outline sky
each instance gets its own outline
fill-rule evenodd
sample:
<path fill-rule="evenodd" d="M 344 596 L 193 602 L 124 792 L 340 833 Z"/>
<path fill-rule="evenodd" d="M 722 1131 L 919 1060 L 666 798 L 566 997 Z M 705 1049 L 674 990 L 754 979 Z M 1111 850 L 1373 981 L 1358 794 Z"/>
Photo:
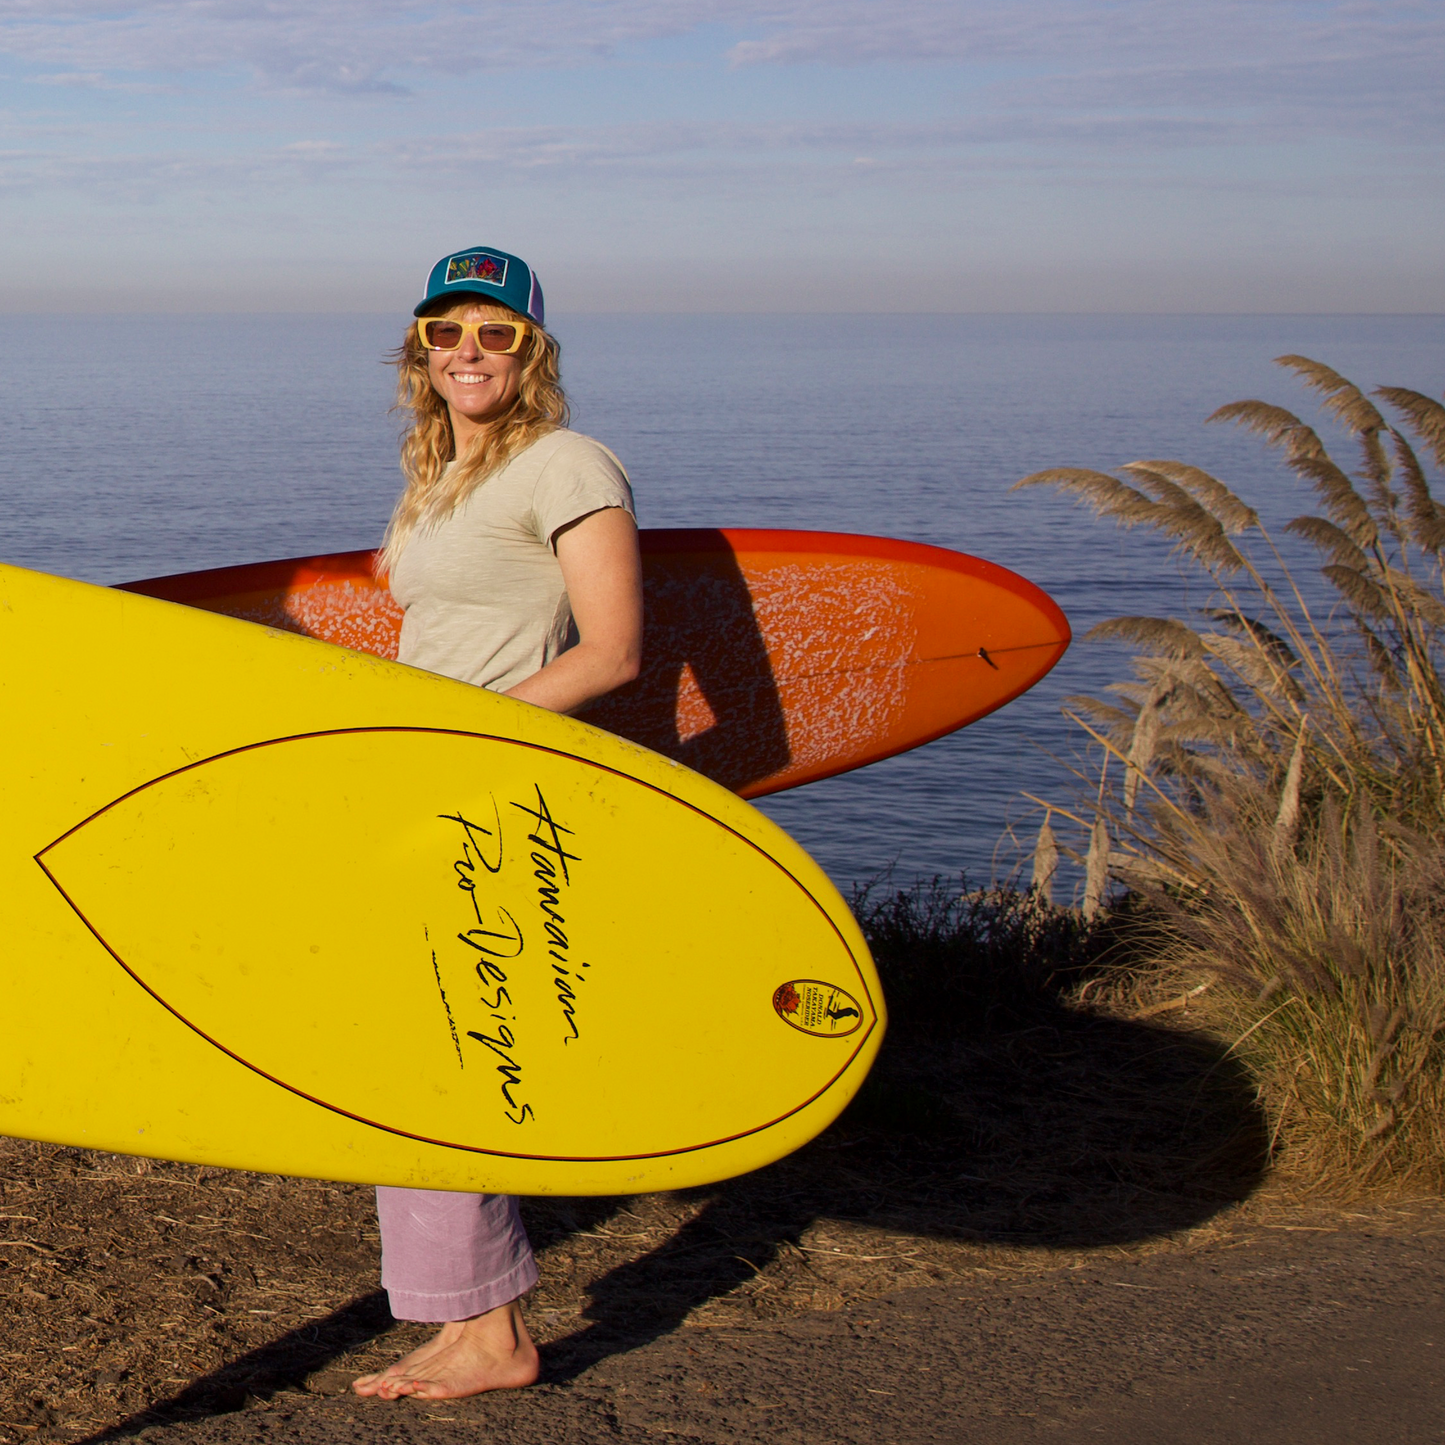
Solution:
<path fill-rule="evenodd" d="M 1445 312 L 1445 2 L 1392 0 L 504 0 L 462 5 L 443 0 L 0 0 L 0 310 L 387 310 L 414 302 L 436 257 L 478 243 L 522 254 L 540 273 L 553 306 L 575 311 Z"/>

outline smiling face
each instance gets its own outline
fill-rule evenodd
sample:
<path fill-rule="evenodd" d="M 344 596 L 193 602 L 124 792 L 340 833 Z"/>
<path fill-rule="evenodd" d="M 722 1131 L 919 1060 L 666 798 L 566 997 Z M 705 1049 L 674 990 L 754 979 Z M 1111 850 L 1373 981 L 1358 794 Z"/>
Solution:
<path fill-rule="evenodd" d="M 478 433 L 510 407 L 518 395 L 527 342 L 516 355 L 482 352 L 470 333 L 456 351 L 429 351 L 427 357 L 430 384 L 447 405 L 458 455 L 462 454 Z M 468 321 L 516 319 L 516 314 L 502 306 L 480 302 L 449 308 L 443 315 Z"/>

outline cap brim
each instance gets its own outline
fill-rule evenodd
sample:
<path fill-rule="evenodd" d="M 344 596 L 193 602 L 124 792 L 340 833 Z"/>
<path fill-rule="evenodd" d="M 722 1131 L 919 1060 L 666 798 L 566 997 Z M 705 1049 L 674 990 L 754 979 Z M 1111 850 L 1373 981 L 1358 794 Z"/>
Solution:
<path fill-rule="evenodd" d="M 414 308 L 413 316 L 419 318 L 427 313 L 428 308 L 434 305 L 449 306 L 459 295 L 470 295 L 478 297 L 489 303 L 510 311 L 534 325 L 538 324 L 527 314 L 497 297 L 494 290 L 483 290 L 479 287 L 472 287 L 461 284 L 454 285 L 448 293 L 424 299 Z"/>

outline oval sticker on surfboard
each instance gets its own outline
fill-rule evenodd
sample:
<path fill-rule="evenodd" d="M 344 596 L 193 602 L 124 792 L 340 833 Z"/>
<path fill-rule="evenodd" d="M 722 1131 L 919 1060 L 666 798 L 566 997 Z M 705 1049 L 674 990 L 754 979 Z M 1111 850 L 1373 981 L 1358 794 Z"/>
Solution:
<path fill-rule="evenodd" d="M 857 1000 L 846 991 L 832 984 L 816 980 L 793 980 L 778 987 L 773 994 L 773 1007 L 784 1022 L 804 1033 L 823 1038 L 841 1038 L 854 1033 L 862 1024 L 863 1012 Z"/>

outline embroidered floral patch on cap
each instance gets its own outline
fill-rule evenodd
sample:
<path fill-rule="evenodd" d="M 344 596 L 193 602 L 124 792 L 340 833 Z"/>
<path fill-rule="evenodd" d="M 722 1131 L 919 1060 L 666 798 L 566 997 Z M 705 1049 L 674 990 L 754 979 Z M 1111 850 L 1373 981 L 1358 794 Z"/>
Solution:
<path fill-rule="evenodd" d="M 460 281 L 472 280 L 503 287 L 506 282 L 508 260 L 485 252 L 475 252 L 453 256 L 448 260 L 445 284 L 450 285 Z"/>

